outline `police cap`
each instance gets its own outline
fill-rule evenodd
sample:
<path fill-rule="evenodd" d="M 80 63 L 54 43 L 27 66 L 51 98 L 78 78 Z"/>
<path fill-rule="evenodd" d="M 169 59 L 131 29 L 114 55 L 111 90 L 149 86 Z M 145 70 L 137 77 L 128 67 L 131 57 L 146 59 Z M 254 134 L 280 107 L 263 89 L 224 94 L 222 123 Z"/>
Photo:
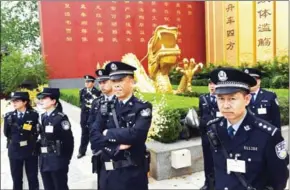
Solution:
<path fill-rule="evenodd" d="M 129 75 L 130 76 L 134 76 L 134 72 L 136 69 L 136 68 L 132 66 L 122 62 L 117 61 L 113 61 L 113 62 L 108 63 L 105 68 L 105 69 L 109 71 L 109 75 L 111 80 L 117 80 L 125 77 Z"/>
<path fill-rule="evenodd" d="M 29 93 L 27 92 L 12 92 L 10 97 L 12 101 L 15 100 L 29 100 Z"/>
<path fill-rule="evenodd" d="M 42 99 L 46 97 L 49 97 L 53 99 L 57 99 L 58 100 L 60 96 L 60 93 L 59 88 L 43 88 L 43 91 L 37 94 L 37 98 L 40 99 Z"/>
<path fill-rule="evenodd" d="M 95 77 L 94 77 L 90 75 L 85 75 L 84 78 L 86 82 L 94 82 L 95 81 Z"/>
<path fill-rule="evenodd" d="M 230 94 L 243 90 L 249 93 L 251 87 L 255 86 L 257 82 L 254 78 L 247 74 L 239 70 L 232 68 L 220 68 L 213 70 L 210 75 L 210 78 L 212 82 L 216 84 L 215 89 L 215 93 L 218 94 Z"/>
<path fill-rule="evenodd" d="M 257 78 L 261 78 L 262 74 L 263 73 L 259 70 L 254 68 L 244 68 L 243 71 L 253 77 Z"/>
<path fill-rule="evenodd" d="M 108 71 L 104 69 L 97 69 L 95 73 L 96 73 L 97 77 L 97 81 L 100 82 L 105 81 L 110 79 L 109 75 L 109 71 Z"/>

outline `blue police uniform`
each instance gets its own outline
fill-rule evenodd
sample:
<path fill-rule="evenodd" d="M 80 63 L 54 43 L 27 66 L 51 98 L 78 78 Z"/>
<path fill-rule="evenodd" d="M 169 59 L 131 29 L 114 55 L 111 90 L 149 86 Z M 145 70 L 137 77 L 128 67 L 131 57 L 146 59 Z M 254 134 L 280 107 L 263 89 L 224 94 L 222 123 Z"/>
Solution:
<path fill-rule="evenodd" d="M 78 158 L 80 158 L 85 155 L 89 141 L 89 136 L 88 121 L 93 100 L 100 96 L 101 92 L 94 87 L 91 89 L 85 88 L 81 89 L 79 93 L 81 110 L 80 121 L 81 128 L 82 130 L 81 139 L 81 143 L 79 149 L 79 153 Z M 95 78 L 89 75 L 85 75 L 84 78 L 86 81 L 90 81 L 94 82 L 95 80 Z"/>
<path fill-rule="evenodd" d="M 214 174 L 214 168 L 212 154 L 210 149 L 210 145 L 206 132 L 206 124 L 211 120 L 217 117 L 221 116 L 217 106 L 216 100 L 215 96 L 208 93 L 209 94 L 203 95 L 202 94 L 199 98 L 199 103 L 200 123 L 200 130 L 201 134 L 202 146 L 204 161 L 204 162 L 205 183 L 202 189 L 206 190 L 210 189 L 211 181 L 213 182 Z"/>
<path fill-rule="evenodd" d="M 251 93 L 253 97 L 249 106 L 248 107 L 251 112 L 252 113 L 256 116 L 257 116 L 267 121 L 273 125 L 279 128 L 281 128 L 281 118 L 278 100 L 276 94 L 272 92 L 263 89 L 259 89 L 256 93 L 252 92 Z M 246 68 L 245 67 L 244 72 L 252 76 L 252 77 L 260 79 L 262 75 L 262 74 L 259 70 L 252 68 Z"/>
<path fill-rule="evenodd" d="M 289 174 L 287 167 L 289 162 L 286 147 L 286 143 L 281 135 L 280 129 L 261 119 L 251 114 L 245 110 L 245 114 L 241 120 L 234 124 L 232 124 L 224 118 L 217 118 L 208 122 L 208 132 L 209 138 L 212 143 L 212 149 L 215 171 L 215 190 L 245 190 L 247 186 L 259 190 L 263 190 L 270 187 L 276 190 L 281 190 L 285 188 Z M 245 73 L 235 69 L 225 68 L 220 68 L 213 71 L 211 74 L 212 81 L 216 84 L 216 88 L 215 92 L 217 95 L 222 94 L 230 94 L 241 91 L 249 92 L 250 87 L 256 85 L 255 79 Z"/>
<path fill-rule="evenodd" d="M 152 116 L 151 112 L 152 108 L 151 104 L 147 102 L 143 102 L 134 96 L 133 96 L 123 104 L 117 100 L 113 103 L 113 108 L 110 113 L 103 117 L 102 112 L 98 112 L 96 121 L 94 123 L 91 128 L 91 138 L 90 138 L 93 149 L 102 151 L 101 156 L 100 189 L 105 190 L 148 190 L 148 180 L 147 176 L 148 168 L 148 164 L 145 159 L 146 153 L 146 147 L 145 142 L 147 138 L 147 134 L 151 124 Z M 110 77 L 113 80 L 117 80 L 128 75 L 132 75 L 135 68 L 120 62 L 112 62 L 105 66 L 111 68 Z M 119 145 L 121 144 L 132 145 L 128 150 L 119 150 Z M 117 111 L 115 115 L 118 121 L 118 126 L 115 125 L 113 110 Z M 104 130 L 107 130 L 106 136 L 102 134 Z"/>
<path fill-rule="evenodd" d="M 68 179 L 67 175 L 71 158 L 73 153 L 74 146 L 74 142 L 73 135 L 71 129 L 70 123 L 67 116 L 61 112 L 57 107 L 51 113 L 47 113 L 42 114 L 41 119 L 41 128 L 40 153 L 39 164 L 44 186 L 45 189 L 52 190 L 67 190 L 68 188 L 67 183 Z M 47 96 L 57 100 L 59 99 L 59 90 L 51 88 L 44 88 L 43 92 L 38 94 L 38 98 L 41 99 Z"/>
<path fill-rule="evenodd" d="M 23 190 L 23 165 L 25 165 L 26 172 L 28 180 L 29 190 L 39 190 L 38 173 L 38 158 L 36 150 L 36 143 L 38 135 L 38 113 L 34 110 L 28 107 L 24 113 L 18 112 L 17 110 L 10 112 L 5 115 L 4 122 L 4 133 L 7 138 L 8 142 L 8 153 L 10 164 L 10 168 L 13 181 L 13 190 Z M 14 99 L 29 100 L 29 96 L 27 92 L 14 92 L 11 98 Z"/>

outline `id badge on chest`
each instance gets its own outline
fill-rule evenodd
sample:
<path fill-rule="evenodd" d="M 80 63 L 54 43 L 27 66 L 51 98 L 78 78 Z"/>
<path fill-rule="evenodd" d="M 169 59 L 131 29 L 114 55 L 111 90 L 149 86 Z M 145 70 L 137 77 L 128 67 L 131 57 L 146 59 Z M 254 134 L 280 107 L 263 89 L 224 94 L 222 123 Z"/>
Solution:
<path fill-rule="evenodd" d="M 263 114 L 267 114 L 267 112 L 266 108 L 258 108 L 258 114 L 261 114 L 259 115 Z"/>
<path fill-rule="evenodd" d="M 45 126 L 45 133 L 53 133 L 54 129 L 54 125 L 53 127 L 50 123 L 49 125 Z"/>
<path fill-rule="evenodd" d="M 19 144 L 20 142 L 20 147 L 27 146 L 27 141 L 20 141 Z"/>
<path fill-rule="evenodd" d="M 227 160 L 227 171 L 228 173 L 233 172 L 246 173 L 246 165 L 244 160 L 228 159 Z"/>

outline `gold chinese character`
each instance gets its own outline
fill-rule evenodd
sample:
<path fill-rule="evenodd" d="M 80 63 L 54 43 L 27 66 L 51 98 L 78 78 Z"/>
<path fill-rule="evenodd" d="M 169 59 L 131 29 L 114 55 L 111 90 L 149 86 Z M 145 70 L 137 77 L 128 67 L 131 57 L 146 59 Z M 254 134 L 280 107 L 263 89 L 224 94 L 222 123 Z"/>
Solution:
<path fill-rule="evenodd" d="M 126 30 L 126 34 L 128 35 L 132 35 L 132 31 L 128 30 Z"/>
<path fill-rule="evenodd" d="M 63 14 L 67 17 L 70 17 L 71 16 L 70 12 L 66 12 Z"/>
<path fill-rule="evenodd" d="M 236 30 L 233 29 L 231 30 L 227 30 L 227 37 L 229 37 L 234 36 L 234 31 Z"/>
<path fill-rule="evenodd" d="M 263 38 L 265 39 L 261 38 L 259 39 L 258 40 L 258 47 L 261 46 L 270 46 L 271 44 L 271 38 Z"/>
<path fill-rule="evenodd" d="M 127 42 L 131 42 L 132 41 L 130 37 L 129 39 L 127 36 L 126 40 Z"/>
<path fill-rule="evenodd" d="M 180 3 L 176 3 L 176 7 L 180 7 Z"/>
<path fill-rule="evenodd" d="M 88 25 L 88 21 L 81 21 L 81 25 Z"/>
<path fill-rule="evenodd" d="M 259 24 L 258 27 L 258 31 L 261 32 L 270 32 L 271 31 L 270 24 L 268 23 L 262 23 L 264 24 Z"/>
<path fill-rule="evenodd" d="M 117 26 L 117 22 L 112 22 L 111 25 L 112 27 L 116 27 Z"/>
<path fill-rule="evenodd" d="M 187 8 L 188 8 L 192 9 L 192 5 L 191 4 L 187 4 Z"/>
<path fill-rule="evenodd" d="M 139 27 L 144 27 L 144 23 L 139 23 Z"/>
<path fill-rule="evenodd" d="M 86 9 L 86 5 L 85 4 L 81 4 L 81 9 Z"/>
<path fill-rule="evenodd" d="M 264 17 L 265 18 L 270 15 L 271 15 L 270 9 L 263 9 L 265 10 L 260 10 L 258 11 L 259 17 L 260 18 Z"/>
<path fill-rule="evenodd" d="M 156 28 L 154 27 L 157 27 L 157 25 L 158 24 L 154 23 L 153 22 L 152 27 Z"/>
<path fill-rule="evenodd" d="M 152 16 L 152 20 L 157 20 L 156 16 Z"/>
<path fill-rule="evenodd" d="M 226 9 L 227 12 L 232 11 L 234 11 L 232 10 L 236 7 L 232 4 L 228 4 L 227 8 Z"/>
<path fill-rule="evenodd" d="M 65 31 L 66 29 L 66 33 L 71 33 L 72 29 L 70 28 L 66 28 Z"/>
<path fill-rule="evenodd" d="M 99 4 L 98 6 L 97 4 L 96 9 L 98 10 L 102 10 Z"/>
<path fill-rule="evenodd" d="M 140 30 L 140 35 L 145 35 L 145 31 L 144 30 Z"/>
<path fill-rule="evenodd" d="M 103 37 L 99 37 L 96 39 L 100 42 L 103 42 L 104 40 L 104 38 Z"/>
<path fill-rule="evenodd" d="M 176 20 L 178 21 L 176 22 L 178 22 L 182 21 L 181 20 L 180 16 L 179 18 L 178 16 Z"/>
<path fill-rule="evenodd" d="M 164 20 L 167 22 L 171 21 L 170 20 L 170 18 L 168 17 L 164 17 Z"/>
<path fill-rule="evenodd" d="M 82 12 L 81 15 L 82 17 L 86 17 L 87 16 L 86 13 Z"/>
<path fill-rule="evenodd" d="M 144 38 L 140 38 L 140 42 L 143 43 L 145 42 L 145 39 Z"/>
<path fill-rule="evenodd" d="M 230 24 L 230 25 L 235 22 L 234 17 L 230 16 L 232 17 L 227 17 L 227 21 L 226 24 Z"/>
<path fill-rule="evenodd" d="M 152 10 L 153 13 L 156 13 L 157 11 L 154 7 Z"/>
<path fill-rule="evenodd" d="M 167 2 L 164 3 L 165 6 L 169 6 L 169 3 Z"/>
<path fill-rule="evenodd" d="M 141 20 L 145 20 L 143 19 L 145 18 L 144 15 L 139 15 L 139 19 Z"/>
<path fill-rule="evenodd" d="M 99 13 L 97 13 L 96 16 L 98 18 L 102 18 L 101 14 Z"/>
<path fill-rule="evenodd" d="M 83 42 L 87 42 L 88 41 L 87 37 L 81 37 L 82 41 Z"/>
<path fill-rule="evenodd" d="M 111 6 L 111 10 L 114 11 L 116 10 L 116 7 L 115 6 Z"/>
<path fill-rule="evenodd" d="M 100 29 L 98 29 L 97 32 L 97 34 L 103 34 L 102 30 Z"/>
<path fill-rule="evenodd" d="M 188 11 L 188 15 L 192 15 L 192 11 Z"/>
<path fill-rule="evenodd" d="M 114 37 L 113 39 L 112 37 L 112 42 L 116 42 L 114 43 L 118 42 L 118 39 Z"/>
<path fill-rule="evenodd" d="M 152 0 L 151 5 L 156 5 L 156 3 L 157 2 L 153 1 Z"/>
<path fill-rule="evenodd" d="M 127 22 L 125 23 L 126 27 L 132 27 L 130 22 Z"/>
<path fill-rule="evenodd" d="M 65 23 L 69 25 L 71 25 L 72 24 L 70 20 L 66 20 Z"/>
<path fill-rule="evenodd" d="M 130 11 L 130 7 L 125 7 L 125 12 L 128 11 Z"/>
<path fill-rule="evenodd" d="M 115 28 L 115 30 L 112 30 L 112 34 L 116 34 L 114 35 L 118 34 L 118 32 Z"/>
<path fill-rule="evenodd" d="M 115 14 L 111 14 L 112 19 L 116 19 L 117 15 Z"/>
<path fill-rule="evenodd" d="M 178 39 L 178 43 L 182 43 L 182 39 Z"/>
<path fill-rule="evenodd" d="M 103 22 L 99 21 L 95 24 L 97 24 L 97 26 L 102 26 L 103 24 Z"/>
<path fill-rule="evenodd" d="M 70 36 L 66 37 L 66 41 L 72 41 L 72 37 L 68 37 Z"/>
<path fill-rule="evenodd" d="M 138 4 L 143 4 L 143 1 L 138 1 Z"/>
<path fill-rule="evenodd" d="M 181 11 L 179 10 L 177 10 L 177 14 L 180 15 L 181 15 Z"/>
<path fill-rule="evenodd" d="M 227 46 L 226 50 L 233 50 L 235 43 L 234 42 L 230 42 L 225 45 Z"/>
<path fill-rule="evenodd" d="M 143 8 L 139 8 L 139 9 L 140 12 L 144 12 L 144 9 Z"/>
<path fill-rule="evenodd" d="M 70 4 L 66 3 L 65 4 L 65 8 L 69 8 L 68 9 L 70 8 Z"/>
<path fill-rule="evenodd" d="M 87 33 L 87 29 L 81 29 L 81 33 L 86 34 Z"/>
<path fill-rule="evenodd" d="M 130 19 L 131 17 L 131 15 L 125 15 L 125 19 Z"/>

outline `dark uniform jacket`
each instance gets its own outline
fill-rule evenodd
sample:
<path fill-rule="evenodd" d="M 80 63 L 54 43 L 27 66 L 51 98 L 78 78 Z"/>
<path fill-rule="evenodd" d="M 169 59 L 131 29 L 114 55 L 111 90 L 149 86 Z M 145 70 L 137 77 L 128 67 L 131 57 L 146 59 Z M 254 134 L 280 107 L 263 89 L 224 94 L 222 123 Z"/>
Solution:
<path fill-rule="evenodd" d="M 92 126 L 90 131 L 92 148 L 97 151 L 102 149 L 101 159 L 103 163 L 111 161 L 118 162 L 118 161 L 127 160 L 126 155 L 130 155 L 130 159 L 137 165 L 106 171 L 104 166 L 102 167 L 100 183 L 101 188 L 108 190 L 144 190 L 148 189 L 148 185 L 147 172 L 144 168 L 144 161 L 146 148 L 145 143 L 147 138 L 147 134 L 151 124 L 152 114 L 151 115 L 152 108 L 152 104 L 143 102 L 132 96 L 125 105 L 121 108 L 118 102 L 114 104 L 116 108 L 116 113 L 120 128 L 117 128 L 114 122 L 112 113 L 110 112 L 107 117 L 102 116 L 100 112 L 98 112 L 96 120 Z M 127 151 L 117 149 L 120 144 L 132 145 Z M 105 129 L 108 129 L 106 136 L 102 134 Z"/>
<path fill-rule="evenodd" d="M 8 113 L 5 115 L 4 122 L 4 134 L 8 139 L 8 156 L 13 159 L 24 159 L 36 154 L 36 143 L 38 135 L 37 126 L 38 128 L 38 119 L 39 115 L 38 114 L 35 110 L 31 109 L 27 109 L 22 119 L 19 119 L 16 110 Z"/>
<path fill-rule="evenodd" d="M 244 161 L 246 171 L 242 174 L 248 183 L 258 190 L 262 190 L 267 186 L 269 186 L 276 190 L 282 190 L 285 188 L 289 174 L 287 167 L 288 163 L 288 155 L 286 149 L 286 143 L 281 135 L 281 131 L 276 127 L 265 121 L 249 113 L 248 112 L 232 140 L 227 133 L 227 120 L 224 118 L 218 118 L 209 122 L 208 126 L 212 129 L 212 126 L 215 125 L 217 130 L 216 131 L 220 139 L 230 158 Z M 226 189 L 230 190 L 243 190 L 245 189 L 233 172 L 228 173 L 227 168 L 227 160 L 223 153 L 222 146 L 220 146 L 216 149 L 212 149 L 213 157 L 215 168 L 215 190 L 222 190 Z"/>
<path fill-rule="evenodd" d="M 41 143 L 40 152 L 41 150 L 40 159 L 40 168 L 42 172 L 49 171 L 55 171 L 67 166 L 70 162 L 73 153 L 74 145 L 74 140 L 73 135 L 71 130 L 71 126 L 67 116 L 61 112 L 56 109 L 48 116 L 45 116 L 46 113 L 42 114 L 41 137 Z"/>

